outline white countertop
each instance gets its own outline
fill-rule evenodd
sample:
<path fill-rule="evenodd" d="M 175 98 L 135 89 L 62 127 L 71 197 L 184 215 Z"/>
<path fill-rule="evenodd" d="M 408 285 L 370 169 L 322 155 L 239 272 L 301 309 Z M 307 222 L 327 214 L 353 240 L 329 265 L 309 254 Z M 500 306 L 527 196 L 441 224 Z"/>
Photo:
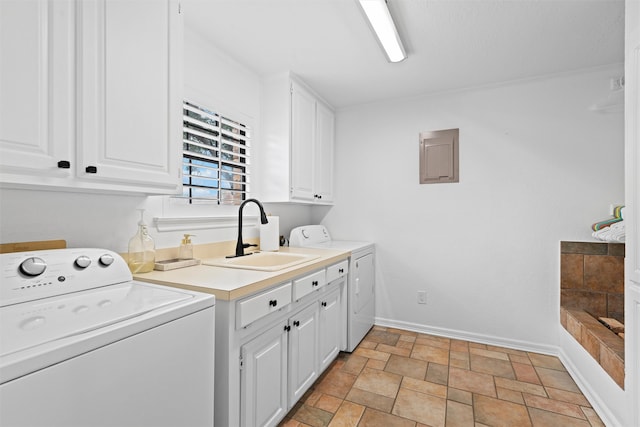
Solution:
<path fill-rule="evenodd" d="M 284 247 L 280 248 L 280 252 L 309 254 L 320 256 L 312 260 L 284 269 L 276 271 L 261 271 L 200 265 L 166 271 L 155 271 L 134 275 L 135 280 L 202 292 L 215 295 L 217 300 L 234 300 L 255 293 L 279 283 L 287 281 L 304 274 L 327 266 L 348 258 L 352 252 L 347 250 L 329 249 L 295 248 Z"/>

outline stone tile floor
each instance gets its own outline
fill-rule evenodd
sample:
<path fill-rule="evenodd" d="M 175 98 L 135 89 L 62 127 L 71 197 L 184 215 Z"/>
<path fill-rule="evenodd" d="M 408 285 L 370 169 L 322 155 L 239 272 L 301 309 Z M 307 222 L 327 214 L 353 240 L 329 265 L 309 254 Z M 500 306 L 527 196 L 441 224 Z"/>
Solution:
<path fill-rule="evenodd" d="M 473 427 L 496 426 L 516 427 L 525 426 L 541 427 L 604 426 L 602 422 L 557 357 L 394 329 L 375 326 L 352 354 L 342 353 L 287 415 L 280 426 L 289 427 L 317 426 L 436 427 L 469 426 Z"/>

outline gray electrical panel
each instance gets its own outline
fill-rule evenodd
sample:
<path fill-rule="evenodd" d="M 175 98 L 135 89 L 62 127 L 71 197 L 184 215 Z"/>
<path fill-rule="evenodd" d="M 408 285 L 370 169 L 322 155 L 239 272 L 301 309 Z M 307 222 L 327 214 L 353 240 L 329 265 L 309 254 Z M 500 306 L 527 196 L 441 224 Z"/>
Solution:
<path fill-rule="evenodd" d="M 459 182 L 459 129 L 447 129 L 449 130 L 430 131 L 420 132 L 420 165 L 419 174 L 420 184 L 437 183 L 450 183 Z"/>

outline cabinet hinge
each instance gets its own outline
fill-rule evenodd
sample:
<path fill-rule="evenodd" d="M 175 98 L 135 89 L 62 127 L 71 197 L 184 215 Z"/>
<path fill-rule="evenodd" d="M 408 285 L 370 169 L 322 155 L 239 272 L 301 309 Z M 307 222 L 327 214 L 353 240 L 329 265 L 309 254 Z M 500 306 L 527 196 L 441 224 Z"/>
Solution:
<path fill-rule="evenodd" d="M 241 354 L 239 364 L 240 370 L 243 370 L 244 363 L 244 359 L 242 355 Z"/>

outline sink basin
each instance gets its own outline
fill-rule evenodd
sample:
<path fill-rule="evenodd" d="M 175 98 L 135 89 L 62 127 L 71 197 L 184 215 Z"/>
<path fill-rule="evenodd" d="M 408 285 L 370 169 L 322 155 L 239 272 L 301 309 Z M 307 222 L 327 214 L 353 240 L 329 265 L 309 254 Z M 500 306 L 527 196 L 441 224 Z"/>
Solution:
<path fill-rule="evenodd" d="M 222 258 L 206 259 L 202 261 L 202 264 L 207 265 L 232 268 L 256 270 L 263 271 L 275 271 L 288 268 L 320 257 L 316 255 L 273 252 L 258 252 L 247 256 L 232 258 Z"/>

